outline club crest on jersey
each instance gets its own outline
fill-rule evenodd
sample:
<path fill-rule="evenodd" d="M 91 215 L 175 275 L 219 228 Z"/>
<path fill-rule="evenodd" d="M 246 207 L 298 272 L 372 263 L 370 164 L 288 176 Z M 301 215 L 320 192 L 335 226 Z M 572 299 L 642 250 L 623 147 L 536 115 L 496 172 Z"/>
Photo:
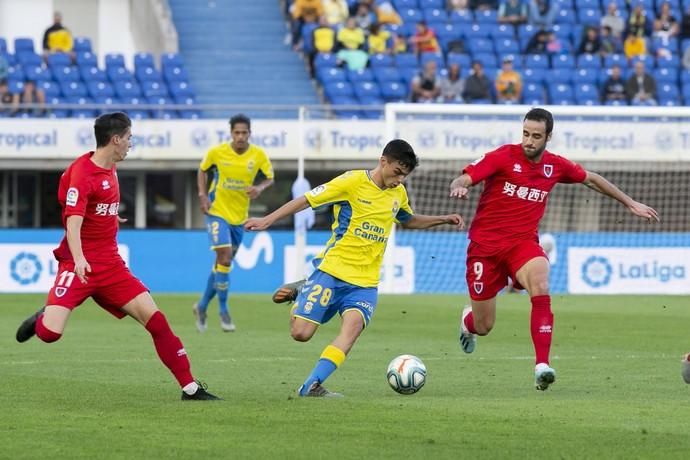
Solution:
<path fill-rule="evenodd" d="M 544 175 L 548 178 L 550 178 L 552 176 L 553 170 L 553 165 L 549 164 L 545 164 L 543 167 L 543 169 Z"/>
<path fill-rule="evenodd" d="M 253 160 L 249 160 L 251 161 L 248 161 L 247 166 L 248 171 L 250 171 L 250 172 L 254 170 L 255 162 Z"/>
<path fill-rule="evenodd" d="M 65 287 L 56 287 L 55 290 L 55 294 L 57 297 L 61 297 L 64 296 L 67 291 L 67 288 Z"/>
<path fill-rule="evenodd" d="M 522 172 L 521 167 L 522 166 L 518 163 L 515 163 L 513 167 L 513 172 Z"/>
<path fill-rule="evenodd" d="M 326 185 L 323 184 L 316 187 L 309 192 L 311 196 L 317 196 L 326 190 Z"/>
<path fill-rule="evenodd" d="M 483 290 L 483 282 L 476 281 L 474 282 L 473 283 L 473 288 L 476 294 L 481 294 Z"/>
<path fill-rule="evenodd" d="M 110 189 L 110 185 L 108 181 L 107 180 L 103 180 L 102 183 L 102 188 L 103 190 L 107 190 Z"/>
<path fill-rule="evenodd" d="M 392 214 L 394 218 L 397 214 L 399 210 L 399 202 L 396 200 L 393 201 Z"/>
<path fill-rule="evenodd" d="M 67 192 L 66 197 L 66 205 L 69 206 L 76 206 L 78 199 L 79 193 L 78 189 L 74 187 L 70 187 Z"/>

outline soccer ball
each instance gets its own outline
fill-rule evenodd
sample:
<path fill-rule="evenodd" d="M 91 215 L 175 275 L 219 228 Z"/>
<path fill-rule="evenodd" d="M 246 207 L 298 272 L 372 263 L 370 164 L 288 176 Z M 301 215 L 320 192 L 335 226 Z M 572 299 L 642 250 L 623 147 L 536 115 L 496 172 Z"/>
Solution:
<path fill-rule="evenodd" d="M 393 359 L 388 366 L 387 373 L 387 380 L 393 390 L 401 394 L 413 394 L 420 390 L 424 385 L 426 380 L 426 367 L 420 359 L 412 355 L 400 355 Z"/>

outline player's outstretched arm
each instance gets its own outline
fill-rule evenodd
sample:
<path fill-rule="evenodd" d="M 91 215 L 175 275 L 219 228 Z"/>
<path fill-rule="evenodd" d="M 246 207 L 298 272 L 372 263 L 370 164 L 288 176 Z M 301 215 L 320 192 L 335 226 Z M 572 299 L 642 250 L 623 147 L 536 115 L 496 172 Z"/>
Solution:
<path fill-rule="evenodd" d="M 450 192 L 449 196 L 452 198 L 467 199 L 467 195 L 472 184 L 472 178 L 467 174 L 462 174 L 462 175 L 453 180 L 450 185 Z"/>
<path fill-rule="evenodd" d="M 401 225 L 407 229 L 425 229 L 444 224 L 448 224 L 455 225 L 459 231 L 460 230 L 464 229 L 465 225 L 463 218 L 458 214 L 453 214 L 449 215 L 436 216 L 422 215 L 414 215 L 406 222 Z"/>
<path fill-rule="evenodd" d="M 267 179 L 256 185 L 253 185 L 247 188 L 246 192 L 248 196 L 252 199 L 258 198 L 265 189 L 273 185 L 274 181 L 273 179 Z"/>
<path fill-rule="evenodd" d="M 303 195 L 290 201 L 279 208 L 275 211 L 262 218 L 251 218 L 247 220 L 244 226 L 246 230 L 257 231 L 265 230 L 278 220 L 303 210 L 310 206 L 307 200 Z"/>
<path fill-rule="evenodd" d="M 650 222 L 655 221 L 659 222 L 660 219 L 656 210 L 642 203 L 636 201 L 622 191 L 617 187 L 602 176 L 593 172 L 587 171 L 587 175 L 583 183 L 588 187 L 602 194 L 610 197 L 620 202 L 628 208 L 630 212 L 639 217 L 646 219 Z"/>

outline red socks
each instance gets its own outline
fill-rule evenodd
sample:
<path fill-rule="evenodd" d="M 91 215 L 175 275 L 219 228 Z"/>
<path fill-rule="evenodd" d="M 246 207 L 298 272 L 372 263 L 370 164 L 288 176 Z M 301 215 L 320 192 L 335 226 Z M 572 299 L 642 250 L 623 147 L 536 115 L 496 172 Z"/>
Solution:
<path fill-rule="evenodd" d="M 470 311 L 468 315 L 464 317 L 464 324 L 467 329 L 470 333 L 475 334 L 477 333 L 474 325 L 473 316 L 473 312 Z"/>
<path fill-rule="evenodd" d="M 170 370 L 177 380 L 181 388 L 194 381 L 190 369 L 190 363 L 188 359 L 182 343 L 179 338 L 175 336 L 162 312 L 158 311 L 149 319 L 145 327 L 152 336 L 156 350 L 160 359 L 166 367 Z"/>
<path fill-rule="evenodd" d="M 549 295 L 536 296 L 531 298 L 532 307 L 531 314 L 531 334 L 535 350 L 536 358 L 536 364 L 543 363 L 549 364 L 549 355 L 552 339 L 553 319 L 553 315 L 551 311 L 551 303 Z"/>
<path fill-rule="evenodd" d="M 47 343 L 51 343 L 56 341 L 61 338 L 62 334 L 57 333 L 52 331 L 46 327 L 43 323 L 43 319 L 44 315 L 42 313 L 38 318 L 36 322 L 35 329 L 36 334 L 38 338 Z"/>

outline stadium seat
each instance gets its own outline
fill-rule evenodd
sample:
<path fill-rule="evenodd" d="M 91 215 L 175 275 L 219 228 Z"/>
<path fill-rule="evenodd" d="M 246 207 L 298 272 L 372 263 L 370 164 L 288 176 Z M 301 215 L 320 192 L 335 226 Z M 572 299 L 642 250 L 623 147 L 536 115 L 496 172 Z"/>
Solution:
<path fill-rule="evenodd" d="M 155 68 L 155 64 L 153 54 L 144 52 L 139 52 L 134 55 L 134 67 L 136 72 L 141 68 Z"/>
<path fill-rule="evenodd" d="M 377 83 L 373 82 L 358 82 L 353 85 L 355 94 L 360 101 L 364 98 L 381 97 L 381 92 L 379 87 Z"/>
<path fill-rule="evenodd" d="M 393 0 L 393 3 L 397 11 L 398 10 L 412 8 L 417 8 L 420 6 L 418 1 L 416 0 Z"/>
<path fill-rule="evenodd" d="M 122 80 L 113 82 L 114 86 L 115 92 L 118 98 L 123 99 L 135 97 L 140 97 L 142 93 L 140 87 L 136 82 L 132 81 L 123 81 Z"/>
<path fill-rule="evenodd" d="M 53 53 L 48 55 L 46 59 L 48 66 L 52 68 L 69 66 L 72 64 L 72 60 L 69 54 L 65 53 Z"/>
<path fill-rule="evenodd" d="M 187 82 L 181 81 L 172 82 L 168 85 L 168 89 L 170 93 L 173 97 L 173 99 L 188 98 L 195 98 L 196 94 L 191 85 Z"/>
<path fill-rule="evenodd" d="M 386 81 L 381 83 L 380 84 L 381 94 L 386 102 L 400 102 L 408 100 L 409 92 L 408 87 L 401 83 L 393 81 Z"/>
<path fill-rule="evenodd" d="M 47 99 L 52 97 L 56 97 L 61 95 L 61 91 L 59 85 L 53 81 L 41 81 L 37 83 L 39 88 L 43 91 Z"/>
<path fill-rule="evenodd" d="M 552 57 L 552 67 L 559 69 L 574 69 L 576 66 L 575 57 L 571 54 L 560 54 Z"/>
<path fill-rule="evenodd" d="M 570 84 L 572 80 L 573 76 L 572 70 L 568 69 L 551 69 L 546 71 L 545 81 L 550 84 Z"/>
<path fill-rule="evenodd" d="M 422 12 L 416 8 L 402 8 L 397 10 L 398 12 L 403 22 L 403 23 L 416 24 L 423 21 L 424 19 Z"/>
<path fill-rule="evenodd" d="M 432 25 L 429 27 L 436 28 L 431 24 L 436 24 L 438 23 L 443 24 L 447 22 L 448 16 L 445 9 L 439 8 L 426 8 L 422 10 L 422 14 L 426 23 Z"/>
<path fill-rule="evenodd" d="M 82 52 L 76 52 L 76 64 L 81 67 L 82 66 L 97 66 L 98 64 L 97 60 L 97 56 L 93 53 L 89 51 Z"/>
<path fill-rule="evenodd" d="M 22 37 L 18 37 L 20 38 L 15 38 L 14 43 L 14 54 L 31 53 L 35 53 L 34 43 L 32 38 Z"/>
<path fill-rule="evenodd" d="M 475 19 L 478 24 L 497 24 L 497 10 L 493 9 L 486 9 L 484 10 L 475 10 Z"/>
<path fill-rule="evenodd" d="M 577 15 L 576 15 L 574 10 L 570 8 L 560 8 L 556 15 L 556 24 L 570 25 L 578 23 Z"/>
<path fill-rule="evenodd" d="M 322 68 L 337 67 L 337 60 L 335 54 L 331 53 L 318 53 L 314 60 L 314 68 L 317 70 Z"/>
<path fill-rule="evenodd" d="M 37 54 L 31 51 L 22 51 L 15 54 L 15 58 L 18 63 L 25 66 L 28 65 L 41 65 L 43 62 L 42 58 Z"/>
<path fill-rule="evenodd" d="M 83 37 L 75 37 L 74 40 L 73 50 L 75 53 L 86 52 L 92 52 L 92 46 L 91 39 L 87 37 Z"/>
<path fill-rule="evenodd" d="M 117 53 L 110 53 L 105 55 L 105 65 L 107 71 L 113 68 L 124 68 L 125 66 L 124 55 Z"/>
<path fill-rule="evenodd" d="M 681 57 L 676 54 L 669 56 L 663 56 L 657 57 L 656 62 L 656 67 L 658 68 L 679 69 L 681 66 Z"/>
<path fill-rule="evenodd" d="M 337 82 L 347 81 L 346 73 L 343 69 L 336 67 L 328 67 L 317 70 L 316 75 L 318 81 L 324 85 Z"/>
<path fill-rule="evenodd" d="M 86 86 L 83 82 L 79 81 L 64 81 L 60 83 L 60 85 L 62 94 L 67 98 L 73 98 L 88 97 L 88 90 Z"/>
<path fill-rule="evenodd" d="M 136 68 L 135 75 L 137 80 L 141 83 L 147 81 L 161 81 L 162 77 L 161 73 L 153 67 L 144 67 L 143 64 L 141 66 Z"/>
<path fill-rule="evenodd" d="M 530 83 L 536 83 L 541 84 L 547 79 L 548 73 L 548 69 L 538 68 L 540 69 L 535 69 L 525 66 L 522 72 L 522 79 L 525 84 Z"/>
<path fill-rule="evenodd" d="M 70 110 L 62 108 L 54 108 L 56 107 L 66 103 L 66 102 L 62 97 L 56 96 L 50 96 L 46 95 L 46 103 L 49 107 L 48 118 L 55 118 L 59 119 L 68 118 L 70 115 Z"/>
<path fill-rule="evenodd" d="M 427 62 L 432 61 L 436 62 L 438 70 L 439 69 L 445 68 L 445 60 L 443 54 L 439 53 L 426 52 L 421 54 L 420 61 L 420 65 L 423 67 Z"/>
<path fill-rule="evenodd" d="M 383 67 L 374 69 L 373 70 L 373 74 L 374 78 L 380 85 L 385 82 L 394 82 L 399 83 L 402 79 L 399 70 L 395 67 Z"/>
<path fill-rule="evenodd" d="M 318 28 L 318 24 L 314 23 L 304 23 L 302 27 L 300 32 L 302 39 L 302 43 L 303 51 L 308 54 L 315 51 L 314 44 L 314 39 L 313 34 L 314 30 Z"/>
<path fill-rule="evenodd" d="M 628 65 L 627 58 L 622 54 L 608 54 L 604 59 L 604 67 L 610 68 L 614 65 L 618 65 L 622 70 L 627 69 Z"/>
<path fill-rule="evenodd" d="M 578 9 L 578 22 L 583 25 L 587 25 L 598 26 L 601 20 L 602 16 L 600 9 Z"/>
<path fill-rule="evenodd" d="M 120 81 L 133 81 L 134 77 L 130 71 L 123 67 L 117 67 L 111 66 L 107 68 L 106 73 L 110 81 L 114 83 Z"/>
<path fill-rule="evenodd" d="M 5 38 L 1 37 L 0 38 L 0 54 L 8 54 L 7 43 Z"/>
<path fill-rule="evenodd" d="M 90 81 L 108 81 L 107 74 L 102 70 L 95 66 L 85 65 L 87 66 L 80 66 L 79 69 L 80 74 L 83 81 L 88 83 Z"/>
<path fill-rule="evenodd" d="M 89 95 L 93 98 L 113 97 L 115 94 L 114 90 L 111 84 L 107 82 L 99 81 L 92 81 L 87 83 L 87 87 Z"/>
<path fill-rule="evenodd" d="M 583 54 L 578 56 L 577 61 L 577 68 L 584 68 L 601 69 L 601 59 L 599 55 L 589 54 Z"/>
<path fill-rule="evenodd" d="M 354 84 L 358 82 L 370 82 L 374 81 L 374 76 L 372 70 L 365 68 L 366 69 L 354 70 L 349 70 L 346 72 L 347 80 Z"/>
<path fill-rule="evenodd" d="M 598 79 L 599 73 L 599 69 L 580 68 L 582 69 L 578 69 L 573 73 L 572 78 L 573 83 L 577 84 L 581 84 L 596 85 Z"/>
<path fill-rule="evenodd" d="M 522 95 L 525 100 L 532 100 L 536 98 L 542 98 L 543 100 L 544 94 L 544 89 L 541 83 L 534 83 L 530 82 L 525 84 L 523 88 L 523 91 Z"/>
<path fill-rule="evenodd" d="M 459 64 L 461 70 L 467 69 L 471 67 L 471 63 L 472 61 L 469 55 L 465 54 L 455 53 L 449 53 L 447 56 L 447 65 L 449 66 L 454 63 Z"/>
<path fill-rule="evenodd" d="M 678 77 L 678 73 L 675 68 L 671 68 L 659 67 L 653 71 L 653 76 L 658 84 L 670 84 L 677 85 Z"/>
<path fill-rule="evenodd" d="M 181 56 L 177 53 L 166 53 L 161 55 L 161 66 L 163 70 L 169 67 L 185 67 Z"/>
<path fill-rule="evenodd" d="M 471 45 L 474 40 L 479 39 L 490 39 L 491 35 L 492 27 L 488 24 L 475 23 L 468 28 L 463 29 L 464 33 L 463 35 L 466 40 L 466 45 Z"/>
<path fill-rule="evenodd" d="M 472 10 L 467 9 L 467 10 L 453 10 L 449 16 L 449 21 L 453 24 L 455 24 L 466 27 L 474 22 L 474 16 Z"/>
<path fill-rule="evenodd" d="M 419 61 L 416 55 L 412 53 L 403 53 L 395 55 L 394 60 L 395 64 L 398 68 L 407 67 L 415 67 L 415 68 L 419 66 Z"/>
<path fill-rule="evenodd" d="M 659 84 L 657 88 L 658 93 L 659 101 L 677 100 L 680 95 L 677 84 L 670 84 L 666 83 L 664 84 Z"/>
<path fill-rule="evenodd" d="M 352 85 L 348 82 L 336 82 L 324 86 L 324 91 L 326 95 L 329 99 L 333 100 L 333 98 L 339 96 L 354 97 L 354 91 Z"/>
<path fill-rule="evenodd" d="M 500 55 L 507 54 L 520 54 L 520 47 L 518 43 L 515 39 L 511 38 L 500 38 L 498 39 L 494 39 L 494 45 L 496 53 Z"/>
<path fill-rule="evenodd" d="M 489 33 L 490 37 L 496 41 L 496 39 L 515 39 L 515 30 L 512 25 L 500 24 L 495 24 L 490 28 Z"/>
<path fill-rule="evenodd" d="M 27 80 L 40 82 L 43 81 L 52 81 L 53 79 L 51 71 L 47 67 L 40 66 L 25 66 L 25 76 Z"/>
<path fill-rule="evenodd" d="M 187 71 L 183 67 L 175 66 L 168 66 L 163 69 L 163 77 L 167 82 L 180 81 L 188 81 L 189 79 Z"/>
<path fill-rule="evenodd" d="M 493 41 L 489 38 L 474 38 L 468 43 L 467 47 L 472 55 L 482 54 L 489 53 L 494 53 L 494 48 Z"/>
<path fill-rule="evenodd" d="M 418 2 L 418 6 L 423 9 L 434 8 L 438 8 L 442 9 L 445 8 L 445 4 L 446 4 L 445 0 L 419 0 Z"/>
<path fill-rule="evenodd" d="M 545 69 L 549 68 L 549 61 L 548 56 L 540 54 L 528 54 L 525 58 L 525 67 L 532 69 Z"/>
<path fill-rule="evenodd" d="M 8 72 L 8 80 L 12 80 L 23 81 L 25 80 L 25 72 L 24 72 L 22 67 L 18 65 L 14 66 L 9 66 L 7 70 Z"/>
<path fill-rule="evenodd" d="M 475 61 L 479 61 L 485 68 L 485 69 L 498 67 L 498 63 L 496 57 L 494 53 L 481 53 L 473 56 Z"/>
<path fill-rule="evenodd" d="M 384 54 L 375 54 L 370 56 L 370 65 L 372 68 L 379 67 L 388 67 L 393 65 L 393 59 L 390 55 Z"/>
<path fill-rule="evenodd" d="M 55 80 L 61 83 L 63 82 L 80 81 L 81 77 L 79 70 L 76 66 L 66 66 L 64 67 L 56 67 L 52 69 L 53 76 Z"/>
<path fill-rule="evenodd" d="M 8 91 L 9 93 L 14 95 L 23 93 L 24 89 L 24 81 L 16 80 L 10 80 L 12 79 L 8 80 Z"/>

